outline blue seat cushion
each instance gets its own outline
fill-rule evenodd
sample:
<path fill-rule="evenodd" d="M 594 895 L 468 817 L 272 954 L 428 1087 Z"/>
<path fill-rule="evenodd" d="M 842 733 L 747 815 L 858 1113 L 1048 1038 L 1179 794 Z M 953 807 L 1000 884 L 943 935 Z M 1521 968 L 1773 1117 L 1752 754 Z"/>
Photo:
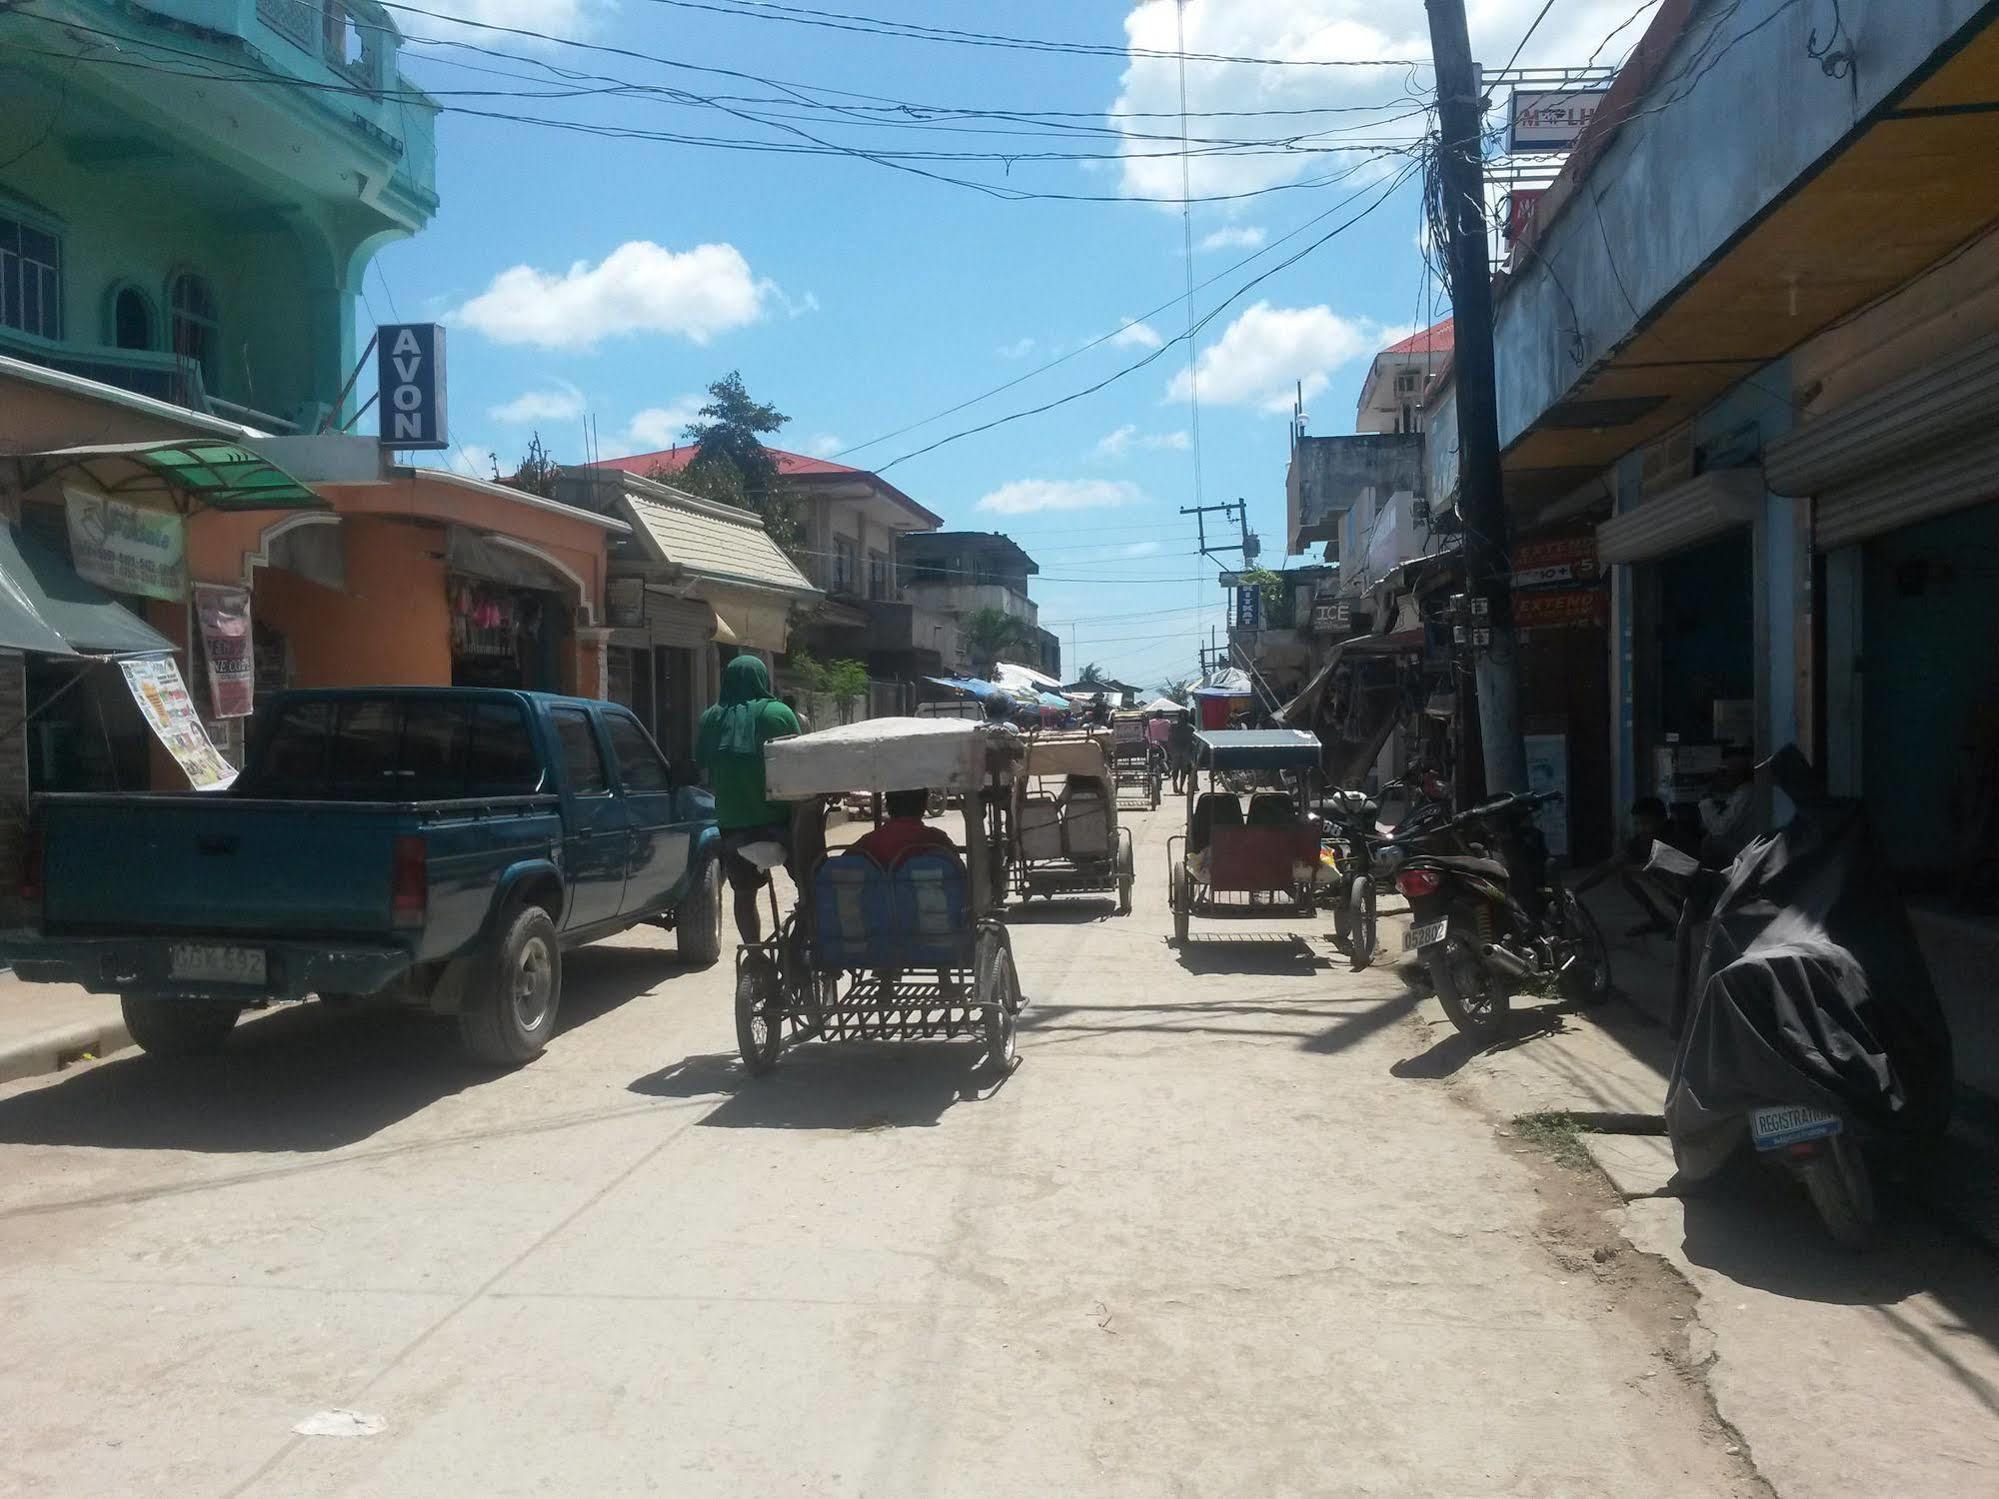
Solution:
<path fill-rule="evenodd" d="M 968 882 L 964 867 L 955 853 L 919 851 L 902 860 L 890 876 L 895 916 L 890 966 L 909 968 L 962 966 L 970 961 L 974 933 L 969 911 Z"/>
<path fill-rule="evenodd" d="M 841 853 L 825 859 L 812 881 L 815 936 L 813 966 L 825 972 L 882 966 L 887 962 L 896 912 L 888 874 L 863 854 Z"/>

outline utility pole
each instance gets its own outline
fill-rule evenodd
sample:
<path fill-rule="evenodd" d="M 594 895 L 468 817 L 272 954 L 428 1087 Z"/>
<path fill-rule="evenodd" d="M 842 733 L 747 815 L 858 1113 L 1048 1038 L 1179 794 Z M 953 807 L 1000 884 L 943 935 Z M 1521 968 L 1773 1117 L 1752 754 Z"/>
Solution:
<path fill-rule="evenodd" d="M 1436 167 L 1446 236 L 1445 255 L 1454 320 L 1454 359 L 1464 554 L 1472 614 L 1467 635 L 1472 644 L 1487 794 L 1527 789 L 1518 695 L 1516 643 L 1510 607 L 1510 563 L 1498 434 L 1492 304 L 1483 175 L 1482 116 L 1479 80 L 1470 50 L 1464 0 L 1426 0 L 1437 83 L 1440 148 Z"/>

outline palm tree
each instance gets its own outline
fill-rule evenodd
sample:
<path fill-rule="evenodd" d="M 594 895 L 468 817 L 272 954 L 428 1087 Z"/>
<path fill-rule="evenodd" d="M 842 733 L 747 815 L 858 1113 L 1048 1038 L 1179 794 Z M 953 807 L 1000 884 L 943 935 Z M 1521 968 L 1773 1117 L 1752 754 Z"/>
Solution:
<path fill-rule="evenodd" d="M 1090 662 L 1081 669 L 1077 679 L 1080 686 L 1100 686 L 1108 683 L 1108 676 L 1097 662 Z"/>
<path fill-rule="evenodd" d="M 1167 679 L 1160 684 L 1159 694 L 1176 702 L 1184 702 L 1195 685 L 1195 678 L 1182 676 Z"/>
<path fill-rule="evenodd" d="M 988 674 L 1001 655 L 1013 648 L 1026 644 L 1030 638 L 1028 628 L 1020 619 L 997 608 L 981 608 L 967 613 L 958 620 L 960 639 L 975 668 Z"/>

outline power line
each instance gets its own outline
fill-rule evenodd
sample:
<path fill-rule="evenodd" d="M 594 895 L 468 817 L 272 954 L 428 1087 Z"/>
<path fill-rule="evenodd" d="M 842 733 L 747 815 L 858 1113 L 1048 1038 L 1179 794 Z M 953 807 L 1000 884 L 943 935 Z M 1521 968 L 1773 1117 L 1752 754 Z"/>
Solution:
<path fill-rule="evenodd" d="M 1415 173 L 1419 163 L 1406 168 L 1390 179 L 1384 191 L 1359 213 L 1346 220 L 1293 255 L 1253 277 L 1230 294 L 1186 330 L 1135 361 L 1084 388 L 1035 407 L 1024 409 L 948 435 L 876 468 L 877 474 L 957 441 L 1080 400 L 1152 363 L 1170 348 L 1197 335 L 1199 331 L 1253 287 L 1296 262 L 1372 213 Z M 1342 201 L 1349 203 L 1362 194 L 1357 193 Z"/>
<path fill-rule="evenodd" d="M 759 3 L 753 9 L 715 3 L 711 0 L 648 0 L 648 3 L 751 19 L 774 21 L 853 32 L 973 46 L 1054 52 L 1088 56 L 1109 56 L 1265 66 L 1332 68 L 1425 67 L 1428 62 L 1408 59 L 1330 59 L 1276 58 L 1207 53 L 1170 52 L 1118 44 L 1070 42 L 925 26 L 915 23 L 772 3 Z M 384 0 L 392 10 L 407 8 Z"/>
<path fill-rule="evenodd" d="M 1510 72 L 1542 22 L 1553 7 L 1555 0 L 1545 0 L 1544 4 L 1529 26 L 1503 68 L 1499 70 L 1502 74 Z"/>

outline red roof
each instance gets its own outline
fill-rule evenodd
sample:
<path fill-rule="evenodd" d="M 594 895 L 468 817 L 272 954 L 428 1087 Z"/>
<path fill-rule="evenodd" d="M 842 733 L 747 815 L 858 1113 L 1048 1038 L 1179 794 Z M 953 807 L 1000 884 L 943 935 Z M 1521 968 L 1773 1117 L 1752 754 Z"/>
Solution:
<path fill-rule="evenodd" d="M 591 466 L 615 469 L 645 477 L 656 470 L 670 474 L 679 472 L 691 463 L 699 449 L 690 444 L 649 453 L 600 460 Z M 831 476 L 872 477 L 869 472 L 822 459 L 769 448 L 780 474 L 790 477 Z"/>
<path fill-rule="evenodd" d="M 943 524 L 941 518 L 874 473 L 823 459 L 766 447 L 782 477 L 797 479 L 851 479 L 865 482 L 882 495 L 902 505 L 934 527 Z M 656 472 L 672 475 L 686 468 L 699 452 L 697 446 L 690 444 L 653 452 L 599 460 L 590 466 L 619 470 L 643 478 L 650 477 Z"/>
<path fill-rule="evenodd" d="M 1454 347 L 1454 335 L 1453 318 L 1447 317 L 1429 328 L 1420 331 L 1381 351 L 1381 355 L 1395 355 L 1437 353 L 1450 353 Z"/>

